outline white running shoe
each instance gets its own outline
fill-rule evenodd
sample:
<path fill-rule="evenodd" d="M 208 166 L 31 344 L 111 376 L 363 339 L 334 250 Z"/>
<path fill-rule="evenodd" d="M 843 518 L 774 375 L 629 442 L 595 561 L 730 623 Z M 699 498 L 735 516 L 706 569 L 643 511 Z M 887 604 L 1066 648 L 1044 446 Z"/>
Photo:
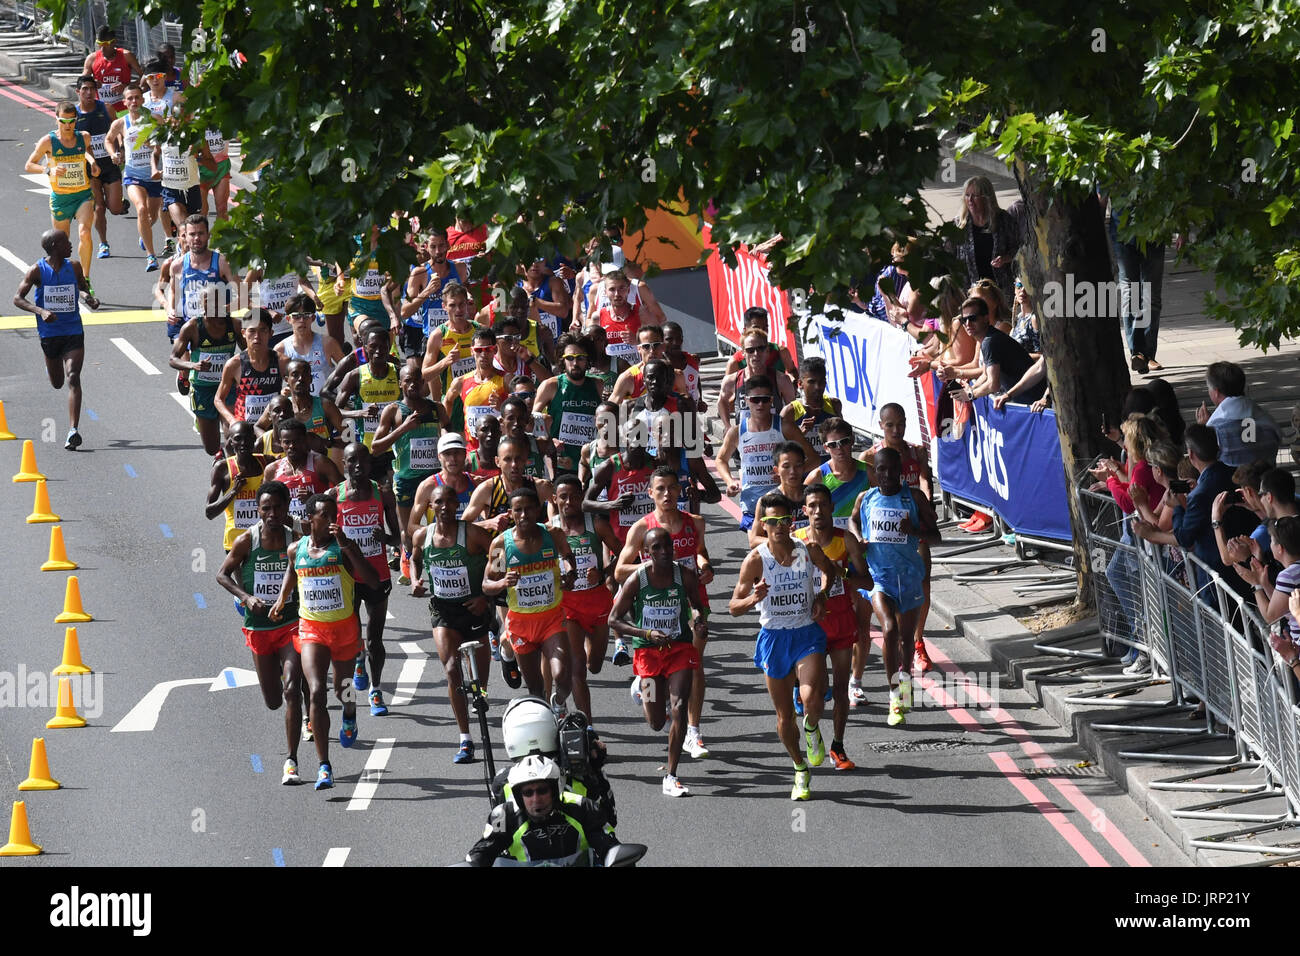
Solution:
<path fill-rule="evenodd" d="M 671 797 L 683 797 L 689 795 L 689 789 L 683 785 L 677 777 L 671 774 L 666 774 L 663 779 L 662 786 L 662 791 L 663 795 Z"/>
<path fill-rule="evenodd" d="M 630 695 L 633 701 L 638 707 L 643 705 L 643 701 L 641 691 L 641 678 L 638 676 L 632 679 L 630 690 Z"/>
<path fill-rule="evenodd" d="M 299 774 L 297 762 L 290 758 L 285 761 L 283 769 L 282 781 L 282 785 L 297 785 L 304 782 Z"/>
<path fill-rule="evenodd" d="M 701 759 L 709 756 L 709 752 L 705 746 L 699 734 L 688 729 L 683 745 L 683 749 L 694 759 Z"/>
<path fill-rule="evenodd" d="M 859 683 L 850 682 L 848 692 L 850 706 L 855 708 L 867 704 L 867 696 L 865 691 Z"/>

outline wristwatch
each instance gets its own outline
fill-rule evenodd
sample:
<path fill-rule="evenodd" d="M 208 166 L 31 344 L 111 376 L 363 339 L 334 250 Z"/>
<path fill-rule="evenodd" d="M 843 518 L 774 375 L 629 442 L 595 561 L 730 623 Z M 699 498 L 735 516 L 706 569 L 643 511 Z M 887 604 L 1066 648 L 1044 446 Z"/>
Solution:
<path fill-rule="evenodd" d="M 1221 521 L 1217 520 L 1212 520 L 1211 525 L 1212 529 L 1217 529 L 1221 528 Z"/>

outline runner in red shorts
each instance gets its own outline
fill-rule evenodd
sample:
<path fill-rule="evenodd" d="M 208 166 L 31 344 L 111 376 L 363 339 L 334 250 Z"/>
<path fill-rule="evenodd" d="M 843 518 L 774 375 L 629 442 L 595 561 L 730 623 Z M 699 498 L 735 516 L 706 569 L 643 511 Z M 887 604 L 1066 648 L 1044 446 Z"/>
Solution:
<path fill-rule="evenodd" d="M 483 592 L 488 598 L 506 593 L 508 609 L 504 635 L 509 641 L 531 696 L 543 695 L 543 676 L 538 651 L 542 651 L 549 662 L 554 692 L 550 704 L 557 714 L 563 713 L 570 688 L 570 659 L 561 594 L 573 587 L 577 568 L 565 535 L 553 534 L 539 523 L 541 505 L 536 489 L 522 485 L 509 494 L 509 512 L 515 526 L 502 531 L 492 542 Z"/>
<path fill-rule="evenodd" d="M 672 535 L 664 528 L 653 528 L 645 535 L 645 546 L 651 558 L 621 585 L 607 622 L 618 635 L 632 638 L 634 650 L 634 694 L 638 694 L 649 726 L 658 732 L 666 721 L 665 700 L 670 697 L 673 721 L 669 736 L 669 760 L 662 786 L 663 795 L 677 797 L 690 793 L 677 777 L 677 768 L 686 735 L 687 707 L 695 674 L 700 668 L 700 656 L 695 644 L 707 641 L 707 626 L 697 573 L 675 561 Z M 631 613 L 635 626 L 620 619 Z"/>
<path fill-rule="evenodd" d="M 559 513 L 552 523 L 552 529 L 565 534 L 577 566 L 577 575 L 573 587 L 562 594 L 562 603 L 572 668 L 572 692 L 576 706 L 594 723 L 586 673 L 598 674 L 603 664 L 609 636 L 608 614 L 613 602 L 612 590 L 614 563 L 605 559 L 604 549 L 615 555 L 620 546 L 605 516 L 586 514 L 582 510 L 583 484 L 575 474 L 564 474 L 554 481 Z"/>
<path fill-rule="evenodd" d="M 281 784 L 292 785 L 302 783 L 296 764 L 302 728 L 301 669 L 300 656 L 293 643 L 298 626 L 297 604 L 286 607 L 280 621 L 273 621 L 267 616 L 278 595 L 289 563 L 288 552 L 296 537 L 289 526 L 289 490 L 283 483 L 273 481 L 261 484 L 257 498 L 259 521 L 236 538 L 217 576 L 218 582 L 244 604 L 245 610 L 243 632 L 246 644 L 252 652 L 256 672 L 267 708 L 275 711 L 285 702 L 285 729 L 288 751 Z"/>
<path fill-rule="evenodd" d="M 803 492 L 804 510 L 809 520 L 808 527 L 796 531 L 794 537 L 818 545 L 829 560 L 843 570 L 844 578 L 833 582 L 823 618 L 819 621 L 827 637 L 827 650 L 831 661 L 833 688 L 833 739 L 829 753 L 837 771 L 854 769 L 855 765 L 846 755 L 843 740 L 849 712 L 849 682 L 852 675 L 852 655 L 858 636 L 858 617 L 851 596 L 854 589 L 872 587 L 861 543 L 855 537 L 834 526 L 834 510 L 829 489 L 822 483 L 805 486 Z"/>

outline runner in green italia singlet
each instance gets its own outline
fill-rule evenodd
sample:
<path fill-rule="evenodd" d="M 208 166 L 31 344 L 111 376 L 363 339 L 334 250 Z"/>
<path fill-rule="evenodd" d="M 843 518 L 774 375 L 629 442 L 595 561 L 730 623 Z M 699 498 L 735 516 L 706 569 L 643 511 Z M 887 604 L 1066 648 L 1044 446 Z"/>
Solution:
<path fill-rule="evenodd" d="M 285 704 L 285 728 L 288 756 L 283 769 L 282 784 L 290 785 L 302 783 L 297 766 L 298 748 L 302 730 L 301 663 L 293 639 L 298 629 L 298 610 L 296 602 L 286 604 L 278 620 L 271 620 L 269 613 L 279 594 L 289 563 L 288 550 L 294 546 L 294 533 L 288 526 L 289 491 L 282 483 L 271 481 L 260 486 L 257 498 L 259 521 L 236 538 L 217 576 L 218 582 L 245 606 L 243 633 L 253 656 L 255 669 L 267 708 L 275 711 Z M 252 430 L 245 422 L 241 427 Z"/>

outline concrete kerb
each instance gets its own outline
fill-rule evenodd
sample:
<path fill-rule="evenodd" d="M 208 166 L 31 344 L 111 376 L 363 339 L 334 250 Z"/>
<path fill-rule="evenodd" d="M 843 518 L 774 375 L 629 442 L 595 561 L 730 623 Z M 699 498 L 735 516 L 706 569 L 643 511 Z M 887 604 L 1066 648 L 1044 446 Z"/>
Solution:
<path fill-rule="evenodd" d="M 34 60 L 28 57 L 16 56 L 8 48 L 0 47 L 0 69 L 9 74 L 21 76 L 38 87 L 38 92 L 47 93 L 58 99 L 75 99 L 75 87 L 73 83 L 60 80 L 55 77 L 72 73 L 79 76 L 83 60 L 64 47 L 49 47 L 51 55 Z"/>
<path fill-rule="evenodd" d="M 1097 707 L 1069 703 L 1064 699 L 1080 691 L 1080 684 L 1037 683 L 1025 673 L 1054 660 L 1033 650 L 1036 643 L 1056 642 L 1085 633 L 1096 625 L 1093 620 L 1033 635 L 1014 617 L 984 599 L 974 588 L 962 586 L 941 575 L 932 582 L 931 623 L 952 628 L 942 636 L 962 636 L 1016 684 L 1031 688 L 1042 709 L 1074 737 L 1091 758 L 1192 861 L 1207 866 L 1267 865 L 1271 858 L 1265 855 L 1201 849 L 1191 846 L 1191 841 L 1232 829 L 1234 824 L 1172 817 L 1172 811 L 1210 802 L 1216 794 L 1153 790 L 1151 783 L 1183 773 L 1208 770 L 1204 765 L 1144 762 L 1119 758 L 1119 752 L 1167 747 L 1173 738 L 1158 735 L 1120 734 L 1092 730 L 1092 722 L 1119 723 L 1129 718 L 1142 717 L 1144 725 L 1152 723 L 1152 716 L 1141 708 Z M 1188 754 L 1230 752 L 1231 743 L 1215 740 L 1175 749 Z M 1155 719 L 1158 726 L 1187 727 L 1192 724 L 1183 713 Z M 1138 698 L 1152 699 L 1168 693 L 1166 684 L 1143 690 Z M 1260 800 L 1259 806 L 1269 810 L 1279 804 L 1276 796 Z M 1261 771 L 1240 771 L 1236 776 L 1257 780 Z"/>

